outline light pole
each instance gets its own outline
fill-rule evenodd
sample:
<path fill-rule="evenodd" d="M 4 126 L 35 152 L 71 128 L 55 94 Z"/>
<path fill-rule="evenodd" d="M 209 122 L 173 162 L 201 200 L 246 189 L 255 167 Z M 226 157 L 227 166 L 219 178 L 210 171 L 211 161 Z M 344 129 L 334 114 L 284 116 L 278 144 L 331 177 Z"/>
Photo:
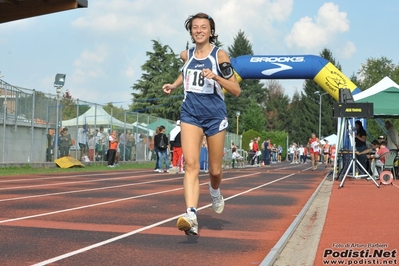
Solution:
<path fill-rule="evenodd" d="M 319 122 L 318 137 L 320 140 L 321 136 L 321 112 L 322 100 L 322 96 L 326 94 L 327 94 L 327 92 L 323 93 L 320 93 L 320 91 L 316 91 L 313 93 L 319 95 Z"/>
<path fill-rule="evenodd" d="M 236 125 L 236 133 L 238 136 L 239 126 L 239 121 L 240 111 L 236 111 L 236 120 L 237 118 Z"/>
<path fill-rule="evenodd" d="M 63 87 L 65 83 L 65 79 L 66 75 L 64 74 L 56 74 L 54 83 L 54 87 L 56 87 L 57 98 L 56 99 L 57 103 L 56 104 L 56 125 L 55 134 L 54 153 L 54 160 L 58 159 L 58 149 L 59 129 L 59 106 L 60 102 L 59 98 L 62 88 Z"/>

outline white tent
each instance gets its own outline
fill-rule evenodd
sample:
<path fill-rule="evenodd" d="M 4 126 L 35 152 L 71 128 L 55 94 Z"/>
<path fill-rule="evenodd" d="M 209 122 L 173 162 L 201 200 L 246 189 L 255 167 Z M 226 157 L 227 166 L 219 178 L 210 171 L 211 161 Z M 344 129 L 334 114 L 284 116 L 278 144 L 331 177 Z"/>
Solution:
<path fill-rule="evenodd" d="M 133 128 L 133 133 L 144 132 L 148 132 L 146 133 L 150 136 L 154 136 L 155 135 L 155 131 L 151 129 L 149 129 L 147 124 L 135 122 L 132 124 Z"/>
<path fill-rule="evenodd" d="M 65 127 L 82 126 L 87 123 L 90 127 L 108 126 L 115 126 L 123 128 L 125 127 L 131 129 L 133 124 L 128 124 L 121 121 L 113 117 L 109 114 L 100 106 L 92 106 L 90 109 L 78 117 L 68 120 L 62 121 L 62 126 Z"/>
<path fill-rule="evenodd" d="M 367 97 L 374 95 L 391 87 L 399 88 L 399 85 L 393 81 L 393 80 L 386 76 L 384 78 L 377 83 L 371 87 L 357 94 L 353 95 L 353 97 L 355 101 L 356 102 Z"/>
<path fill-rule="evenodd" d="M 330 135 L 321 139 L 321 143 L 323 143 L 324 145 L 325 141 L 325 140 L 329 140 L 328 141 L 331 146 L 333 144 L 337 144 L 337 135 L 335 134 L 331 134 L 333 135 Z"/>

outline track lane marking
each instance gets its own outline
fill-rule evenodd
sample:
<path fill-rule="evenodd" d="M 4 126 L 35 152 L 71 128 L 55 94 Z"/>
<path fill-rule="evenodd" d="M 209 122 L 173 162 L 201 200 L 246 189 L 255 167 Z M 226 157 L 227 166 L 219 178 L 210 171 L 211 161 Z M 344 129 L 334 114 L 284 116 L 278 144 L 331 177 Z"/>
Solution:
<path fill-rule="evenodd" d="M 132 231 L 100 242 L 85 247 L 77 250 L 60 255 L 32 265 L 35 266 L 40 266 L 45 265 L 59 261 L 67 258 L 87 251 L 108 244 L 122 239 L 136 234 L 141 232 L 169 222 L 179 218 L 183 213 L 172 217 L 152 224 Z M 253 188 L 236 194 L 231 196 L 224 199 L 226 201 L 248 193 L 260 188 L 261 188 L 274 183 L 285 179 L 294 175 L 296 175 L 293 173 L 263 184 Z M 212 204 L 208 204 L 196 209 L 201 210 L 211 207 Z M 228 178 L 227 180 L 237 179 L 239 177 Z M 210 182 L 205 182 L 200 185 L 206 185 Z M 257 172 L 256 175 L 261 173 Z"/>
<path fill-rule="evenodd" d="M 37 185 L 33 185 L 14 187 L 0 188 L 0 192 L 2 190 L 9 190 L 22 189 L 40 187 L 50 186 L 61 185 L 67 185 L 72 184 L 72 185 L 76 184 L 85 183 L 96 182 L 100 182 L 114 180 L 120 180 L 139 177 L 146 177 L 155 175 L 153 174 L 147 174 L 149 175 L 136 176 L 132 176 L 114 177 L 110 178 L 94 179 L 90 179 L 78 181 L 65 182 L 55 183 L 43 184 Z"/>
<path fill-rule="evenodd" d="M 60 195 L 77 193 L 93 191 L 102 190 L 132 186 L 155 183 L 160 182 L 165 182 L 177 179 L 181 179 L 184 177 L 174 177 L 176 178 L 162 179 L 135 183 L 119 185 L 103 187 L 87 189 L 77 190 L 71 191 L 67 191 L 50 193 L 34 195 L 21 197 L 12 198 L 0 199 L 0 202 L 13 201 L 32 198 L 36 198 L 50 196 Z"/>
<path fill-rule="evenodd" d="M 94 176 L 111 175 L 115 174 L 116 175 L 122 173 L 130 174 L 133 171 L 123 170 L 122 171 L 114 172 L 104 172 L 96 173 L 76 174 L 58 176 L 54 177 L 55 176 L 47 177 L 39 177 L 41 176 L 40 174 L 34 175 L 32 176 L 36 176 L 33 178 L 15 179 L 7 180 L 0 180 L 0 183 L 18 182 L 29 181 L 45 180 L 69 178 L 76 177 L 84 177 L 88 176 L 89 177 Z M 149 171 L 147 170 L 142 170 L 138 171 L 134 170 L 134 173 L 145 173 Z M 2 177 L 6 179 L 6 176 Z"/>
<path fill-rule="evenodd" d="M 4 220 L 0 220 L 0 224 L 8 223 L 10 222 L 29 219 L 34 218 L 46 216 L 56 214 L 72 211 L 84 209 L 94 207 L 110 204 L 116 203 L 129 200 L 150 196 L 167 193 L 175 191 L 182 190 L 183 186 L 178 188 L 172 189 L 155 192 L 146 194 L 119 199 L 103 202 L 86 205 L 81 206 L 72 208 L 65 209 L 56 211 L 43 213 L 39 214 L 30 215 L 22 217 L 8 219 Z M 237 177 L 227 178 L 224 180 L 232 180 L 234 179 L 247 177 L 253 175 L 259 174 L 259 172 L 256 173 L 255 173 L 239 176 Z M 206 182 L 201 184 L 199 185 L 206 185 L 210 182 Z"/>

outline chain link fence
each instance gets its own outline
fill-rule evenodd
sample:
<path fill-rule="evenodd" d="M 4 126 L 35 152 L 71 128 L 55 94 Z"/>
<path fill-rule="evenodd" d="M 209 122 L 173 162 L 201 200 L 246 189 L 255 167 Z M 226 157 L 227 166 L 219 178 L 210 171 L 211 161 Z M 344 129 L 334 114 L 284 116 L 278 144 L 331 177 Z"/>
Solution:
<path fill-rule="evenodd" d="M 102 105 L 76 99 L 68 99 L 59 94 L 50 94 L 11 85 L 0 79 L 0 143 L 1 141 L 0 163 L 33 163 L 50 162 L 59 157 L 58 150 L 60 141 L 57 133 L 63 128 L 67 128 L 72 140 L 68 154 L 81 161 L 83 151 L 79 142 L 81 131 L 87 132 L 88 139 L 86 145 L 90 143 L 90 135 L 96 140 L 97 130 L 104 129 L 104 135 L 109 134 L 114 128 L 121 134 L 125 134 L 126 142 L 120 153 L 123 160 L 140 161 L 154 160 L 153 145 L 152 139 L 158 126 L 163 125 L 167 134 L 174 128 L 176 121 L 166 119 L 110 107 L 106 108 Z M 231 156 L 230 149 L 232 142 L 241 147 L 241 136 L 227 132 L 225 140 L 225 157 Z M 104 151 L 99 152 L 95 148 L 90 160 L 104 160 Z M 67 116 L 73 119 L 61 119 Z M 111 109 L 107 113 L 104 109 Z M 90 156 L 90 151 L 85 153 Z"/>

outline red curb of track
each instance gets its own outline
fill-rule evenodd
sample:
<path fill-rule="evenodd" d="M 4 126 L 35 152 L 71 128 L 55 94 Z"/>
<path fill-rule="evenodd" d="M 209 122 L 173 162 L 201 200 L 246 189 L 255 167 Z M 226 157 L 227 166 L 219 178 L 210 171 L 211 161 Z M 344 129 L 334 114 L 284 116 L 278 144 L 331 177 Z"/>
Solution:
<path fill-rule="evenodd" d="M 399 261 L 399 255 L 397 254 L 399 249 L 399 188 L 395 183 L 395 179 L 393 185 L 381 185 L 379 189 L 374 183 L 363 179 L 346 179 L 343 187 L 339 189 L 339 182 L 335 180 L 330 199 L 325 223 L 318 247 L 314 265 L 330 265 L 334 263 L 344 265 L 376 265 L 385 263 L 389 265 L 398 265 Z"/>

